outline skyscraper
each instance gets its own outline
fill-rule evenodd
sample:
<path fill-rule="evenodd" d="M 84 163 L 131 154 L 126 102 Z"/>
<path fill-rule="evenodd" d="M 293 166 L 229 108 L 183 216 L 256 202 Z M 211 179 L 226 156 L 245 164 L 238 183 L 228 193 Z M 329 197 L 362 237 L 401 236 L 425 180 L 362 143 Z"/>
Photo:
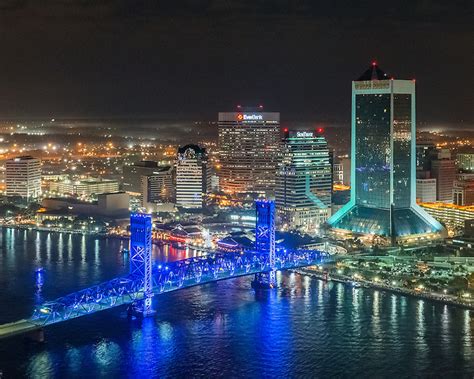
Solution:
<path fill-rule="evenodd" d="M 41 193 L 41 162 L 39 159 L 29 156 L 21 156 L 6 161 L 6 176 L 5 174 L 6 192 L 6 196 L 19 196 L 30 200 L 38 198 Z"/>
<path fill-rule="evenodd" d="M 275 176 L 277 165 L 277 158 L 280 140 L 280 114 L 275 112 L 264 112 L 260 110 L 241 109 L 237 112 L 227 112 L 219 113 L 218 134 L 221 167 L 219 173 L 219 185 L 222 190 L 229 193 L 248 193 L 253 192 L 269 194 L 273 192 L 275 184 Z"/>
<path fill-rule="evenodd" d="M 455 161 L 451 157 L 451 152 L 447 149 L 435 150 L 432 155 L 431 166 L 431 177 L 437 179 L 437 201 L 449 203 L 453 203 L 453 189 L 457 170 Z"/>
<path fill-rule="evenodd" d="M 314 232 L 330 217 L 331 207 L 332 179 L 331 172 L 330 154 L 326 139 L 315 131 L 289 131 L 285 129 L 280 163 L 277 171 L 276 196 L 276 204 L 280 227 L 287 229 L 295 229 L 307 232 Z"/>
<path fill-rule="evenodd" d="M 357 80 L 352 82 L 352 167 L 351 200 L 327 221 L 335 232 L 349 232 L 362 235 L 376 235 L 384 238 L 388 243 L 413 242 L 420 239 L 439 236 L 443 227 L 416 204 L 415 96 L 415 82 L 410 80 L 391 80 L 375 63 Z"/>
<path fill-rule="evenodd" d="M 142 205 L 144 207 L 148 207 L 153 204 L 166 203 L 172 203 L 174 196 L 173 173 L 173 168 L 170 166 L 165 166 L 159 167 L 151 174 L 143 175 L 141 177 L 141 183 Z"/>
<path fill-rule="evenodd" d="M 153 175 L 156 171 L 161 169 L 157 161 L 150 161 L 146 160 L 137 162 L 129 166 L 123 166 L 123 190 L 128 192 L 139 193 L 142 191 L 141 185 L 141 177 L 145 175 Z"/>
<path fill-rule="evenodd" d="M 187 145 L 178 149 L 176 168 L 176 205 L 186 208 L 201 208 L 203 204 L 203 194 L 206 190 L 207 186 L 207 157 L 205 149 L 195 145 Z"/>

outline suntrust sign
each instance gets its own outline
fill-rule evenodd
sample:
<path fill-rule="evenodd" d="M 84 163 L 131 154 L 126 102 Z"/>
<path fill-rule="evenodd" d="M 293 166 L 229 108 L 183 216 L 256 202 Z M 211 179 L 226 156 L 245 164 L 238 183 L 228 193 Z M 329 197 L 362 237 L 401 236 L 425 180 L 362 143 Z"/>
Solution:
<path fill-rule="evenodd" d="M 238 114 L 237 115 L 237 120 L 240 121 L 259 121 L 263 120 L 263 116 L 259 114 L 244 114 L 240 113 Z"/>
<path fill-rule="evenodd" d="M 307 132 L 301 131 L 303 132 L 298 132 L 296 133 L 296 137 L 301 138 L 309 138 L 313 137 L 313 133 L 311 132 Z"/>

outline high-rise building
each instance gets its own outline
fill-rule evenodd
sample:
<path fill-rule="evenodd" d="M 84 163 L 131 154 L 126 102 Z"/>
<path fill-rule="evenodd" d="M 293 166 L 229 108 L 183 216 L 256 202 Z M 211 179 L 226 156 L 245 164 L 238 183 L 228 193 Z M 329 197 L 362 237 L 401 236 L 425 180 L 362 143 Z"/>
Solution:
<path fill-rule="evenodd" d="M 153 175 L 153 173 L 160 169 L 158 162 L 145 160 L 137 162 L 129 166 L 124 166 L 123 171 L 123 190 L 129 192 L 137 193 L 137 194 L 141 192 L 141 177 L 145 175 Z"/>
<path fill-rule="evenodd" d="M 41 193 L 41 160 L 30 156 L 21 156 L 6 161 L 6 171 L 5 175 L 6 191 L 6 196 L 19 196 L 30 200 L 38 198 Z"/>
<path fill-rule="evenodd" d="M 343 171 L 343 182 L 342 184 L 346 186 L 350 186 L 351 184 L 351 159 L 349 158 L 342 158 L 341 160 Z"/>
<path fill-rule="evenodd" d="M 456 166 L 455 161 L 447 157 L 445 152 L 437 158 L 443 158 L 441 159 L 435 159 L 431 160 L 431 177 L 437 179 L 437 201 L 449 203 L 453 202 L 452 192 L 453 190 L 454 182 L 456 179 Z"/>
<path fill-rule="evenodd" d="M 280 139 L 280 114 L 276 112 L 266 112 L 242 109 L 237 112 L 225 112 L 219 113 L 218 130 L 218 137 L 221 167 L 219 172 L 220 182 L 219 180 L 220 189 L 229 193 L 249 193 L 254 192 L 272 194 L 275 186 L 275 177 Z"/>
<path fill-rule="evenodd" d="M 436 179 L 432 178 L 416 178 L 416 196 L 417 202 L 436 202 Z"/>
<path fill-rule="evenodd" d="M 392 80 L 374 63 L 360 78 L 352 83 L 352 144 L 351 148 L 352 166 L 351 200 L 327 221 L 336 233 L 351 233 L 370 237 L 379 236 L 387 243 L 413 242 L 420 239 L 440 236 L 443 227 L 416 204 L 415 93 L 415 82 L 410 80 Z"/>
<path fill-rule="evenodd" d="M 458 154 L 457 155 L 457 165 L 458 169 L 462 172 L 468 172 L 466 173 L 474 172 L 474 153 L 460 153 Z"/>
<path fill-rule="evenodd" d="M 207 157 L 205 149 L 195 145 L 187 145 L 178 149 L 178 153 L 176 165 L 176 205 L 186 208 L 201 208 L 203 204 L 203 193 L 206 192 L 208 176 Z"/>
<path fill-rule="evenodd" d="M 416 166 L 417 170 L 429 171 L 431 167 L 431 158 L 432 154 L 436 147 L 432 142 L 420 142 L 416 144 Z"/>
<path fill-rule="evenodd" d="M 342 185 L 343 183 L 343 164 L 339 161 L 333 164 L 333 183 L 336 184 Z"/>
<path fill-rule="evenodd" d="M 277 175 L 276 189 L 275 191 L 277 212 L 280 226 L 285 229 L 293 229 L 308 232 L 314 232 L 329 218 L 331 211 L 331 203 L 332 183 L 330 155 L 326 138 L 314 131 L 289 131 L 285 129 L 281 155 Z"/>
<path fill-rule="evenodd" d="M 141 182 L 142 206 L 148 208 L 150 204 L 171 203 L 174 199 L 173 170 L 172 166 L 163 166 L 155 169 L 152 174 L 141 175 Z"/>

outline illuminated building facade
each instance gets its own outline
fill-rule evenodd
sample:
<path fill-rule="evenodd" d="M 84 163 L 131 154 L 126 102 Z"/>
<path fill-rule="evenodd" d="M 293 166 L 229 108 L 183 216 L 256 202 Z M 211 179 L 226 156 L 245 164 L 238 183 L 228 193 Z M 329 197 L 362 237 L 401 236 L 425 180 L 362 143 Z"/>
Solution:
<path fill-rule="evenodd" d="M 335 233 L 349 233 L 372 236 L 380 236 L 388 243 L 393 244 L 427 238 L 439 237 L 443 229 L 442 225 L 430 216 L 416 204 L 415 95 L 415 82 L 408 80 L 392 80 L 374 63 L 360 78 L 352 83 L 352 167 L 351 200 L 327 221 Z"/>
<path fill-rule="evenodd" d="M 457 166 L 460 171 L 469 173 L 474 172 L 474 153 L 460 153 L 458 154 L 457 155 Z"/>
<path fill-rule="evenodd" d="M 111 193 L 119 191 L 119 184 L 118 180 L 98 178 L 88 178 L 75 180 L 68 179 L 60 181 L 51 181 L 49 184 L 49 192 L 55 192 L 61 195 L 70 194 L 80 196 L 87 196 L 96 195 L 104 193 Z"/>
<path fill-rule="evenodd" d="M 437 201 L 449 203 L 453 203 L 453 188 L 456 177 L 456 173 L 457 171 L 455 161 L 451 159 L 451 155 L 448 149 L 442 149 L 435 155 L 435 159 L 431 160 L 431 177 L 437 179 Z"/>
<path fill-rule="evenodd" d="M 5 174 L 6 194 L 8 196 L 18 196 L 29 200 L 38 198 L 41 193 L 41 160 L 30 156 L 21 156 L 6 161 L 6 170 Z"/>
<path fill-rule="evenodd" d="M 158 168 L 151 174 L 141 176 L 141 182 L 142 206 L 147 208 L 150 204 L 167 203 L 172 203 L 174 199 L 173 168 L 170 166 L 164 166 L 159 168 Z"/>
<path fill-rule="evenodd" d="M 452 227 L 462 228 L 466 220 L 474 219 L 474 206 L 460 206 L 452 204 L 442 203 L 439 202 L 435 203 L 422 203 L 420 204 L 422 208 L 433 217 L 439 221 L 445 223 L 447 226 Z"/>
<path fill-rule="evenodd" d="M 218 138 L 220 157 L 219 185 L 221 190 L 228 193 L 263 193 L 270 194 L 274 191 L 277 160 L 280 141 L 280 114 L 276 112 L 265 112 L 242 109 L 242 111 L 234 112 L 219 112 L 218 129 Z"/>
<path fill-rule="evenodd" d="M 145 160 L 137 162 L 129 166 L 123 166 L 123 190 L 125 191 L 139 194 L 141 191 L 141 177 L 145 175 L 153 175 L 153 173 L 160 169 L 158 162 L 154 161 Z"/>
<path fill-rule="evenodd" d="M 277 211 L 280 225 L 283 229 L 295 229 L 307 232 L 314 232 L 330 217 L 331 207 L 332 181 L 330 155 L 326 139 L 321 135 L 322 129 L 318 131 L 285 131 L 282 148 L 281 159 L 277 173 L 277 180 L 275 194 Z"/>
<path fill-rule="evenodd" d="M 207 185 L 206 181 L 208 176 L 207 163 L 207 157 L 205 149 L 195 145 L 187 145 L 178 149 L 176 168 L 176 205 L 186 208 L 202 208 L 203 202 L 203 193 L 206 191 Z"/>

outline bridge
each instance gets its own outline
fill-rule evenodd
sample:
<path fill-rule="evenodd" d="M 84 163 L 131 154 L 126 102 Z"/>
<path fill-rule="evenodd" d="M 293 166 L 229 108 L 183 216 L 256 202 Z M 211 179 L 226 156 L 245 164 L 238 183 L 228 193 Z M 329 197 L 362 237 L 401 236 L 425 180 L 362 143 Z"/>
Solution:
<path fill-rule="evenodd" d="M 44 303 L 36 307 L 31 318 L 0 326 L 0 338 L 37 330 L 49 325 L 69 320 L 123 305 L 129 305 L 145 316 L 153 313 L 151 297 L 161 294 L 211 282 L 248 275 L 255 275 L 254 285 L 273 288 L 276 284 L 275 272 L 279 270 L 294 269 L 319 264 L 329 257 L 325 253 L 315 250 L 288 250 L 275 248 L 274 211 L 274 203 L 270 201 L 258 201 L 257 206 L 257 218 L 255 251 L 240 253 L 224 253 L 214 252 L 204 256 L 185 259 L 168 263 L 153 263 L 151 259 L 151 215 L 135 214 L 131 215 L 130 271 L 128 275 L 114 279 Z"/>

